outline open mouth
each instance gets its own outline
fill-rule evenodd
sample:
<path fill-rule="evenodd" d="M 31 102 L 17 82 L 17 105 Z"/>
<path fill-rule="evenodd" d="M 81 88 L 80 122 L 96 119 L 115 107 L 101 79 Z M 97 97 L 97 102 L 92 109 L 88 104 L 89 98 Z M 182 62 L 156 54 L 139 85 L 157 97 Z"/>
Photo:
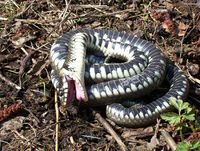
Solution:
<path fill-rule="evenodd" d="M 83 88 L 82 88 L 80 83 L 69 77 L 67 77 L 68 88 L 67 97 L 67 103 L 72 103 L 74 100 L 76 96 L 76 100 L 79 102 L 84 101 L 82 100 L 86 100 L 86 99 Z"/>
<path fill-rule="evenodd" d="M 74 101 L 75 97 L 75 92 L 76 94 L 75 89 L 75 81 L 74 80 L 70 78 L 71 79 L 67 78 L 68 87 L 67 98 L 67 104 L 70 104 Z"/>

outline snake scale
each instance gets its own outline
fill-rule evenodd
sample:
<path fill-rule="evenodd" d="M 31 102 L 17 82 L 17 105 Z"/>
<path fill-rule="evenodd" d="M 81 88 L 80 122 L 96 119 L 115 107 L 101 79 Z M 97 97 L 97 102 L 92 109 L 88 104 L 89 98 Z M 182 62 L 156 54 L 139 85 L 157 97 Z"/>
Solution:
<path fill-rule="evenodd" d="M 160 114 L 170 109 L 169 100 L 170 96 L 177 99 L 185 99 L 188 92 L 188 82 L 186 77 L 180 69 L 174 65 L 165 63 L 167 62 L 161 51 L 155 47 L 152 43 L 127 33 L 120 32 L 102 29 L 79 29 L 68 32 L 57 39 L 51 47 L 50 56 L 51 66 L 52 64 L 51 79 L 56 90 L 58 91 L 61 102 L 71 102 L 75 99 L 84 104 L 84 103 L 95 106 L 106 105 L 106 115 L 117 124 L 127 126 L 135 127 L 147 125 L 156 120 Z M 162 96 L 140 107 L 125 107 L 118 103 L 126 99 L 133 100 L 141 97 L 150 93 L 157 88 L 158 88 L 165 78 L 166 77 L 168 79 L 170 86 L 169 90 Z"/>

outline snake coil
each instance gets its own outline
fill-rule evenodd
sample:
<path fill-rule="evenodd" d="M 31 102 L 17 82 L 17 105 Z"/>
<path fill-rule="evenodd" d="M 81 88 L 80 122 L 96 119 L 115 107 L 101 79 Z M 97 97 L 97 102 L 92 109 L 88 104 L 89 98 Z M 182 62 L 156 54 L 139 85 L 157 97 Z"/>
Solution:
<path fill-rule="evenodd" d="M 52 46 L 50 53 L 50 57 L 52 68 L 51 76 L 52 82 L 59 94 L 61 102 L 70 102 L 75 99 L 82 102 L 86 101 L 86 104 L 97 106 L 102 105 L 107 105 L 106 110 L 107 117 L 109 118 L 118 124 L 128 126 L 142 126 L 150 124 L 158 118 L 160 114 L 170 109 L 169 100 L 170 96 L 177 99 L 185 99 L 188 92 L 188 82 L 186 77 L 183 72 L 173 65 L 168 65 L 161 51 L 155 47 L 152 43 L 137 37 L 125 33 L 99 29 L 79 29 L 67 33 L 57 39 Z M 125 107 L 118 103 L 113 103 L 129 99 L 136 99 L 148 94 L 160 86 L 166 76 L 170 84 L 170 87 L 167 93 L 147 104 L 140 107 Z"/>

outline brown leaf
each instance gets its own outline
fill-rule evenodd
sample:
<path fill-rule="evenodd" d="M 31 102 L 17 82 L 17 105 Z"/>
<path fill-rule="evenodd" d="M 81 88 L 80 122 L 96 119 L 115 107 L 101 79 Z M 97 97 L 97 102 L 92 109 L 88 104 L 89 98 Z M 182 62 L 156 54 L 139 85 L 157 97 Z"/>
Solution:
<path fill-rule="evenodd" d="M 166 10 L 155 10 L 157 11 L 152 11 L 151 15 L 153 19 L 162 23 L 162 27 L 164 28 L 166 32 L 170 33 L 175 36 L 176 36 L 176 27 L 171 17 L 170 13 Z"/>
<path fill-rule="evenodd" d="M 182 37 L 183 36 L 184 36 L 189 26 L 190 25 L 187 25 L 182 22 L 180 22 L 178 26 L 179 31 L 178 36 Z"/>
<path fill-rule="evenodd" d="M 36 38 L 37 37 L 33 36 L 30 35 L 26 37 L 20 37 L 16 40 L 12 40 L 12 43 L 16 46 L 14 47 L 18 48 L 22 47 L 23 44 L 27 42 Z"/>
<path fill-rule="evenodd" d="M 156 148 L 157 146 L 158 144 L 159 146 L 159 142 L 157 138 L 157 135 L 154 135 L 151 139 L 150 143 L 147 143 L 147 145 L 148 149 L 152 150 Z"/>
<path fill-rule="evenodd" d="M 190 74 L 194 76 L 199 74 L 200 68 L 199 64 L 188 64 L 188 69 L 190 73 Z"/>
<path fill-rule="evenodd" d="M 26 117 L 21 116 L 17 116 L 19 117 L 16 117 L 7 121 L 6 121 L 3 123 L 2 124 L 0 131 L 0 136 L 3 136 L 8 134 L 8 131 L 16 130 L 22 128 L 23 126 L 23 122 L 25 118 Z"/>
<path fill-rule="evenodd" d="M 199 140 L 200 140 L 200 132 L 193 132 L 187 139 L 188 141 Z"/>
<path fill-rule="evenodd" d="M 154 133 L 154 131 L 152 127 L 148 127 L 144 129 L 143 128 L 135 130 L 136 131 L 131 130 L 125 131 L 122 133 L 122 137 L 125 138 L 133 137 L 142 138 L 149 136 L 152 136 Z"/>

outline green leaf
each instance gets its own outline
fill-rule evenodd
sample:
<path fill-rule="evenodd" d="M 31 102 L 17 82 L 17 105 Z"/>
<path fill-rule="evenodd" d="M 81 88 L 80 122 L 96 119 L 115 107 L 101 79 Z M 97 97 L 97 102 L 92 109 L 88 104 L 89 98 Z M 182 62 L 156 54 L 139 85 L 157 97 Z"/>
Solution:
<path fill-rule="evenodd" d="M 189 151 L 189 147 L 190 147 L 188 143 L 185 142 L 181 142 L 177 144 L 177 146 L 176 151 Z"/>
<path fill-rule="evenodd" d="M 177 99 L 173 97 L 170 97 L 169 100 L 169 104 L 173 106 L 178 110 L 179 110 L 179 106 L 177 102 Z"/>
<path fill-rule="evenodd" d="M 179 105 L 180 111 L 187 110 L 187 107 L 188 109 L 190 104 L 187 102 L 183 102 L 183 100 L 177 100 Z"/>
<path fill-rule="evenodd" d="M 199 140 L 195 140 L 191 142 L 191 146 L 190 149 L 199 149 L 200 151 L 200 141 Z"/>
<path fill-rule="evenodd" d="M 186 113 L 191 113 L 193 110 L 193 108 L 189 107 L 186 109 Z"/>
<path fill-rule="evenodd" d="M 181 122 L 181 115 L 180 117 L 177 113 L 171 112 L 167 112 L 169 113 L 165 113 L 161 115 L 161 118 L 166 121 L 170 123 L 171 124 L 175 124 L 175 125 Z"/>
<path fill-rule="evenodd" d="M 184 113 L 186 114 L 181 115 L 184 117 L 182 118 L 190 121 L 194 121 L 195 119 L 195 114 L 191 113 L 193 114 Z"/>
<path fill-rule="evenodd" d="M 169 99 L 169 103 L 176 108 L 179 112 L 184 111 L 184 110 L 188 113 L 192 111 L 192 108 L 191 108 L 189 103 L 187 102 L 183 102 L 183 100 L 179 99 L 177 99 L 172 97 Z"/>

